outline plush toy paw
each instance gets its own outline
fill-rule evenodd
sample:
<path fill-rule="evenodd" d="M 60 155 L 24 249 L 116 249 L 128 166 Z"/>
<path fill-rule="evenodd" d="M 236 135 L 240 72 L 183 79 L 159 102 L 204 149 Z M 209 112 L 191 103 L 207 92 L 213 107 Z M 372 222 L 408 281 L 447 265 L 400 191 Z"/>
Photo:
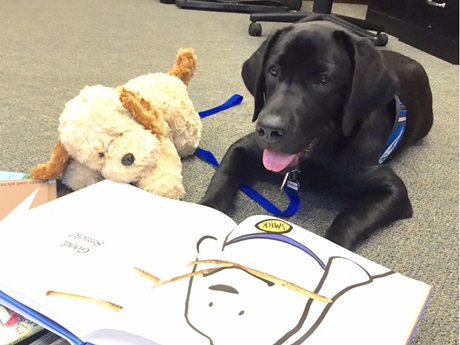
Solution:
<path fill-rule="evenodd" d="M 58 177 L 62 173 L 66 167 L 69 160 L 69 156 L 64 146 L 61 141 L 58 141 L 53 149 L 50 160 L 45 163 L 39 164 L 33 167 L 29 173 L 32 178 L 37 179 L 54 179 Z"/>

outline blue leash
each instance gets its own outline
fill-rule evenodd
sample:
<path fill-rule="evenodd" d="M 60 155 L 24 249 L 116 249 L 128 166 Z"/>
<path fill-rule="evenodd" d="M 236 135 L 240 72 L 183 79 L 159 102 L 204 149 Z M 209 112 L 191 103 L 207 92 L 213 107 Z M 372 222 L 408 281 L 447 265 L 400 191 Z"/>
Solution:
<path fill-rule="evenodd" d="M 200 118 L 204 118 L 208 116 L 212 115 L 216 113 L 227 109 L 240 104 L 243 100 L 243 96 L 239 95 L 240 94 L 236 94 L 232 96 L 223 104 L 213 108 L 199 112 L 199 114 Z"/>
<path fill-rule="evenodd" d="M 283 183 L 282 187 L 289 199 L 289 206 L 283 211 L 277 207 L 267 199 L 247 184 L 242 184 L 239 189 L 255 201 L 273 215 L 279 217 L 291 217 L 297 212 L 300 206 L 300 200 L 298 195 L 299 183 L 297 180 L 298 169 L 287 174 Z M 244 98 L 240 95 L 236 94 L 231 97 L 223 104 L 214 108 L 200 112 L 199 111 L 200 118 L 206 117 L 240 104 Z M 217 168 L 220 165 L 213 153 L 198 146 L 197 153 L 203 160 Z"/>

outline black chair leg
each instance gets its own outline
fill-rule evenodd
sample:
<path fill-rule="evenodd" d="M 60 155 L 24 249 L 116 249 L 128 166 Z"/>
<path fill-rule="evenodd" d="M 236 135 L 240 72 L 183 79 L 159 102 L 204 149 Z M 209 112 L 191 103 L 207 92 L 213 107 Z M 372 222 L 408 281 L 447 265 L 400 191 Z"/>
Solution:
<path fill-rule="evenodd" d="M 360 36 L 369 38 L 375 46 L 385 46 L 388 42 L 388 36 L 383 32 L 383 28 L 379 26 L 370 24 L 360 19 L 326 13 L 320 15 L 325 19 L 329 20 L 355 33 Z M 294 23 L 314 14 L 319 14 L 316 12 L 289 12 L 285 13 L 254 13 L 250 14 L 250 24 L 248 30 L 249 35 L 254 36 L 260 36 L 262 32 L 262 27 L 260 22 L 271 22 Z M 321 11 L 328 11 L 327 7 L 326 9 L 321 9 Z"/>

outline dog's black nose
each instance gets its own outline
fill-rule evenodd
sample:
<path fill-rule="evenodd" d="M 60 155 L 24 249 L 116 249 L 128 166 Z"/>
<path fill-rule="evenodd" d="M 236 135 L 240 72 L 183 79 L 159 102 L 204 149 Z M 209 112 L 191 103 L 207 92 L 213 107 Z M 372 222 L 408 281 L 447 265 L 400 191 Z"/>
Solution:
<path fill-rule="evenodd" d="M 122 165 L 127 166 L 129 166 L 133 164 L 135 160 L 135 158 L 133 154 L 131 153 L 127 153 L 129 154 L 124 155 L 121 161 Z"/>
<path fill-rule="evenodd" d="M 275 142 L 279 140 L 284 136 L 284 132 L 282 129 L 278 128 L 272 128 L 268 126 L 260 126 L 260 125 L 256 127 L 256 131 L 258 135 L 266 141 L 269 142 Z"/>

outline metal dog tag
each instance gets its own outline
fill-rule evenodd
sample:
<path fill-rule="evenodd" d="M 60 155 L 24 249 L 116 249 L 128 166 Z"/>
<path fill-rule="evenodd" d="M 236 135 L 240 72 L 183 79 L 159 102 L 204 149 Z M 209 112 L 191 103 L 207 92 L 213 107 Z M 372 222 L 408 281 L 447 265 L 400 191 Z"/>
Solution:
<path fill-rule="evenodd" d="M 280 188 L 282 190 L 286 187 L 294 190 L 298 192 L 300 185 L 297 179 L 300 173 L 300 170 L 296 169 L 287 173 L 286 174 L 283 180 L 282 184 Z"/>

